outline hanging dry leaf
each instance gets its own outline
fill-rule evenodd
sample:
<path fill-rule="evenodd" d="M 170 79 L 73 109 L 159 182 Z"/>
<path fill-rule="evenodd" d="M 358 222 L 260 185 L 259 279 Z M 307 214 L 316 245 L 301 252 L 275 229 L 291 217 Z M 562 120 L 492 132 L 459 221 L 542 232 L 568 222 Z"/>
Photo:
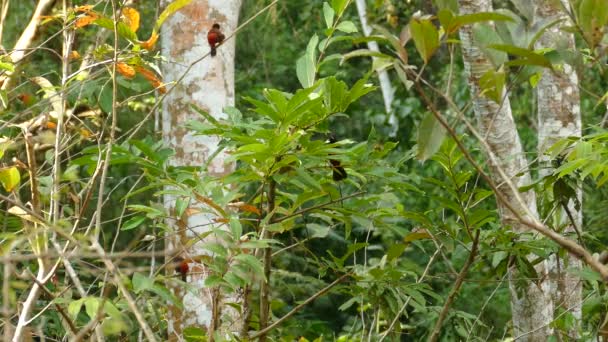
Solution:
<path fill-rule="evenodd" d="M 135 69 L 127 64 L 122 62 L 120 62 L 116 64 L 116 71 L 123 76 L 130 79 L 134 77 L 135 77 L 136 73 Z"/>
<path fill-rule="evenodd" d="M 241 211 L 252 213 L 257 215 L 261 214 L 258 208 L 252 205 L 248 204 L 244 202 L 233 202 L 228 204 L 229 207 L 234 207 Z"/>
<path fill-rule="evenodd" d="M 81 28 L 87 26 L 91 24 L 98 18 L 96 14 L 91 13 L 91 14 L 80 17 L 76 19 L 75 24 L 74 24 L 76 28 Z"/>
<path fill-rule="evenodd" d="M 136 69 L 141 75 L 149 81 L 154 88 L 158 89 L 158 90 L 161 94 L 165 94 L 167 92 L 166 88 L 162 82 L 156 75 L 154 72 L 144 68 L 145 67 L 137 66 Z"/>
<path fill-rule="evenodd" d="M 72 50 L 70 53 L 69 58 L 71 60 L 77 60 L 81 58 L 80 54 L 76 50 Z"/>
<path fill-rule="evenodd" d="M 93 5 L 84 5 L 82 6 L 78 6 L 74 8 L 74 12 L 78 13 L 81 12 L 88 13 L 92 12 Z"/>
<path fill-rule="evenodd" d="M 121 18 L 124 23 L 131 29 L 131 31 L 135 32 L 138 30 L 140 23 L 140 15 L 138 11 L 136 9 L 128 7 L 126 7 L 122 9 L 122 14 Z"/>
<path fill-rule="evenodd" d="M 152 32 L 152 33 L 149 39 L 148 40 L 141 43 L 141 47 L 149 51 L 152 51 L 154 48 L 159 36 L 156 32 Z"/>

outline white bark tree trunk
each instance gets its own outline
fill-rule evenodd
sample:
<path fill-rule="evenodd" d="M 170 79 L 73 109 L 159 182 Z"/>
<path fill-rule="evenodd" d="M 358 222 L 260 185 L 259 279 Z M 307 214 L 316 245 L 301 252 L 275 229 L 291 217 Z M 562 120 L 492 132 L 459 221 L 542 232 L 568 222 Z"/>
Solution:
<path fill-rule="evenodd" d="M 543 153 L 558 140 L 571 136 L 581 136 L 581 119 L 580 100 L 577 75 L 573 66 L 564 63 L 563 70 L 545 71 L 537 86 L 538 130 L 538 148 L 539 158 L 542 164 L 549 164 L 549 157 Z M 579 323 L 582 318 L 582 284 L 579 278 L 573 275 L 566 269 L 581 269 L 581 261 L 573 256 L 568 256 L 567 260 L 558 260 L 554 258 L 550 260 L 549 269 L 555 306 L 571 312 Z M 562 48 L 575 49 L 574 35 L 560 29 L 568 24 L 568 16 L 562 11 L 558 2 L 550 0 L 542 0 L 537 2 L 536 15 L 537 19 L 559 18 L 564 20 L 561 24 L 554 26 L 545 33 L 536 44 L 536 48 L 557 48 L 559 43 Z M 557 219 L 553 221 L 556 226 L 566 226 L 565 233 L 575 233 L 575 229 L 582 230 L 582 211 L 576 209 L 572 199 L 568 204 L 568 210 L 572 216 L 572 223 L 564 209 L 558 207 L 554 215 Z M 567 333 L 570 339 L 578 339 L 578 323 Z M 549 174 L 550 169 L 541 167 L 540 172 L 541 176 Z M 582 201 L 582 189 L 577 189 L 577 198 Z M 564 8 L 568 8 L 568 1 L 562 1 Z"/>
<path fill-rule="evenodd" d="M 229 39 L 217 49 L 217 56 L 213 57 L 209 56 L 195 65 L 175 87 L 163 102 L 162 121 L 163 140 L 176 152 L 170 163 L 175 166 L 201 166 L 206 164 L 209 157 L 217 150 L 219 141 L 216 137 L 196 136 L 184 127 L 189 120 L 200 120 L 201 116 L 189 108 L 192 103 L 205 110 L 218 120 L 226 116 L 223 112 L 224 107 L 234 105 L 234 77 L 235 39 Z M 191 64 L 210 51 L 207 39 L 207 33 L 214 23 L 218 23 L 227 36 L 237 28 L 241 0 L 195 0 L 172 16 L 163 24 L 161 34 L 162 54 L 168 60 L 163 64 L 164 82 L 176 82 Z M 206 276 L 204 266 L 191 263 L 189 268 L 194 271 L 186 279 L 196 290 L 175 289 L 177 294 L 183 301 L 184 308 L 182 312 L 175 307 L 171 308 L 171 314 L 169 322 L 169 336 L 171 340 L 180 340 L 183 329 L 189 326 L 193 326 L 207 330 L 212 323 L 212 290 L 203 287 Z M 183 257 L 188 260 L 190 256 L 209 254 L 201 248 L 202 241 L 190 245 L 189 241 L 210 228 L 211 217 L 203 214 L 195 214 L 185 218 L 188 229 L 172 220 L 168 221 L 176 233 L 168 236 L 167 248 L 171 250 L 183 250 Z M 206 170 L 200 170 L 213 175 L 220 175 L 231 171 L 233 166 L 225 163 L 226 153 L 217 154 Z M 170 213 L 174 211 L 175 197 L 165 196 L 165 206 Z M 171 1 L 163 0 L 163 6 L 168 5 Z"/>
<path fill-rule="evenodd" d="M 531 214 L 537 216 L 536 197 L 533 191 L 519 194 L 525 203 L 520 203 L 515 193 L 504 183 L 497 170 L 501 168 L 517 187 L 530 183 L 530 176 L 527 170 L 527 163 L 512 114 L 508 96 L 505 93 L 503 103 L 499 104 L 480 95 L 479 81 L 483 74 L 493 67 L 490 61 L 473 42 L 472 26 L 462 27 L 460 34 L 465 70 L 469 83 L 479 130 L 499 162 L 489 164 L 492 176 L 505 196 L 515 208 L 521 209 L 521 213 L 525 216 L 526 206 Z M 536 283 L 529 281 L 521 281 L 519 273 L 515 268 L 510 268 L 509 273 L 514 336 L 521 336 L 518 341 L 546 341 L 552 332 L 549 325 L 553 316 L 553 307 L 548 282 Z M 492 11 L 491 0 L 459 0 L 461 14 L 465 14 Z M 498 207 L 503 224 L 517 232 L 522 232 L 527 230 L 507 208 L 499 203 Z M 547 275 L 546 262 L 537 265 L 536 269 L 540 278 L 544 279 Z"/>
<path fill-rule="evenodd" d="M 389 124 L 391 127 L 390 136 L 392 137 L 396 136 L 398 129 L 399 121 L 392 109 L 392 103 L 394 99 L 394 93 L 395 91 L 391 83 L 387 70 L 379 70 L 378 72 L 379 83 L 383 97 L 386 112 L 389 116 Z M 370 35 L 372 31 L 367 19 L 367 9 L 366 0 L 356 0 L 356 4 L 362 28 L 363 34 L 366 37 Z M 367 44 L 369 50 L 375 52 L 379 52 L 379 47 L 376 41 L 369 41 Z M 371 60 L 375 60 L 374 56 Z"/>

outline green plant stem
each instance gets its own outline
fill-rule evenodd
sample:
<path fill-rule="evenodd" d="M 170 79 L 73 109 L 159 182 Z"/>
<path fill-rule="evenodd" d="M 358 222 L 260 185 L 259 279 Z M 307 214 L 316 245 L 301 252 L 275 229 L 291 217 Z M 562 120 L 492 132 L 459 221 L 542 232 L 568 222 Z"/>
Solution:
<path fill-rule="evenodd" d="M 486 182 L 492 190 L 497 198 L 515 217 L 517 221 L 557 243 L 569 252 L 584 262 L 600 274 L 604 282 L 608 282 L 608 268 L 596 260 L 584 247 L 554 231 L 536 220 L 532 221 L 523 217 L 521 213 L 517 210 L 498 188 L 494 182 L 475 160 L 459 138 L 457 133 L 449 124 L 446 119 L 435 107 L 433 103 L 427 96 L 419 82 L 417 82 L 413 85 L 423 101 L 439 122 L 446 130 L 454 140 L 465 157 Z M 467 128 L 471 131 L 484 147 L 487 151 L 492 152 L 480 135 L 467 122 Z M 513 184 L 507 177 L 504 181 Z"/>
<path fill-rule="evenodd" d="M 456 281 L 449 294 L 437 320 L 430 337 L 429 338 L 429 342 L 436 342 L 440 336 L 441 328 L 451 306 L 463 283 L 465 278 L 477 255 L 478 249 L 480 230 L 478 229 L 475 234 L 472 246 L 471 251 L 456 280 Z"/>
<path fill-rule="evenodd" d="M 270 331 L 292 316 L 317 298 L 325 294 L 332 288 L 344 280 L 352 274 L 348 273 L 343 275 L 327 286 L 310 297 L 300 304 L 294 308 L 284 316 L 277 320 L 267 327 L 259 331 L 251 336 L 251 340 L 260 337 L 260 341 L 263 334 L 264 336 Z"/>
<path fill-rule="evenodd" d="M 264 330 L 268 325 L 270 310 L 270 302 L 269 298 L 271 269 L 272 265 L 272 247 L 268 247 L 263 250 L 263 256 L 264 276 L 260 288 L 260 311 L 259 315 L 260 319 L 260 329 Z M 272 179 L 269 180 L 268 199 L 268 212 L 271 216 L 275 209 L 276 187 L 276 181 Z M 262 238 L 266 240 L 270 239 L 273 235 L 265 228 Z M 266 333 L 262 333 L 258 336 L 260 341 L 265 341 L 267 336 Z M 272 217 L 270 217 L 268 221 L 272 222 Z"/>

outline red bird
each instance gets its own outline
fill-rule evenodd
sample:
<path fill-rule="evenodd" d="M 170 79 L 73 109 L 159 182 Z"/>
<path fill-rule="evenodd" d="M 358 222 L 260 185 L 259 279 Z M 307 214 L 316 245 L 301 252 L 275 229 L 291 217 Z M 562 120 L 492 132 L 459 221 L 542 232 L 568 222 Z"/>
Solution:
<path fill-rule="evenodd" d="M 211 48 L 211 56 L 216 56 L 217 53 L 216 48 L 218 45 L 222 43 L 225 38 L 225 35 L 221 32 L 219 24 L 215 23 L 214 25 L 213 23 L 212 29 L 209 31 L 207 36 L 208 42 Z"/>

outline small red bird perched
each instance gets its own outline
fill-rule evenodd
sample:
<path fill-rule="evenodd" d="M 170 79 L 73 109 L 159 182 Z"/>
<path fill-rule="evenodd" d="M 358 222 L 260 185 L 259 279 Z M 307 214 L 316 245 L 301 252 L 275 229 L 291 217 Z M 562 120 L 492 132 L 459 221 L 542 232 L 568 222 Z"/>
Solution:
<path fill-rule="evenodd" d="M 211 56 L 216 56 L 217 53 L 216 48 L 218 45 L 222 43 L 225 38 L 225 35 L 221 32 L 219 24 L 215 23 L 214 25 L 213 23 L 212 29 L 209 31 L 207 36 L 208 42 L 211 48 Z"/>

